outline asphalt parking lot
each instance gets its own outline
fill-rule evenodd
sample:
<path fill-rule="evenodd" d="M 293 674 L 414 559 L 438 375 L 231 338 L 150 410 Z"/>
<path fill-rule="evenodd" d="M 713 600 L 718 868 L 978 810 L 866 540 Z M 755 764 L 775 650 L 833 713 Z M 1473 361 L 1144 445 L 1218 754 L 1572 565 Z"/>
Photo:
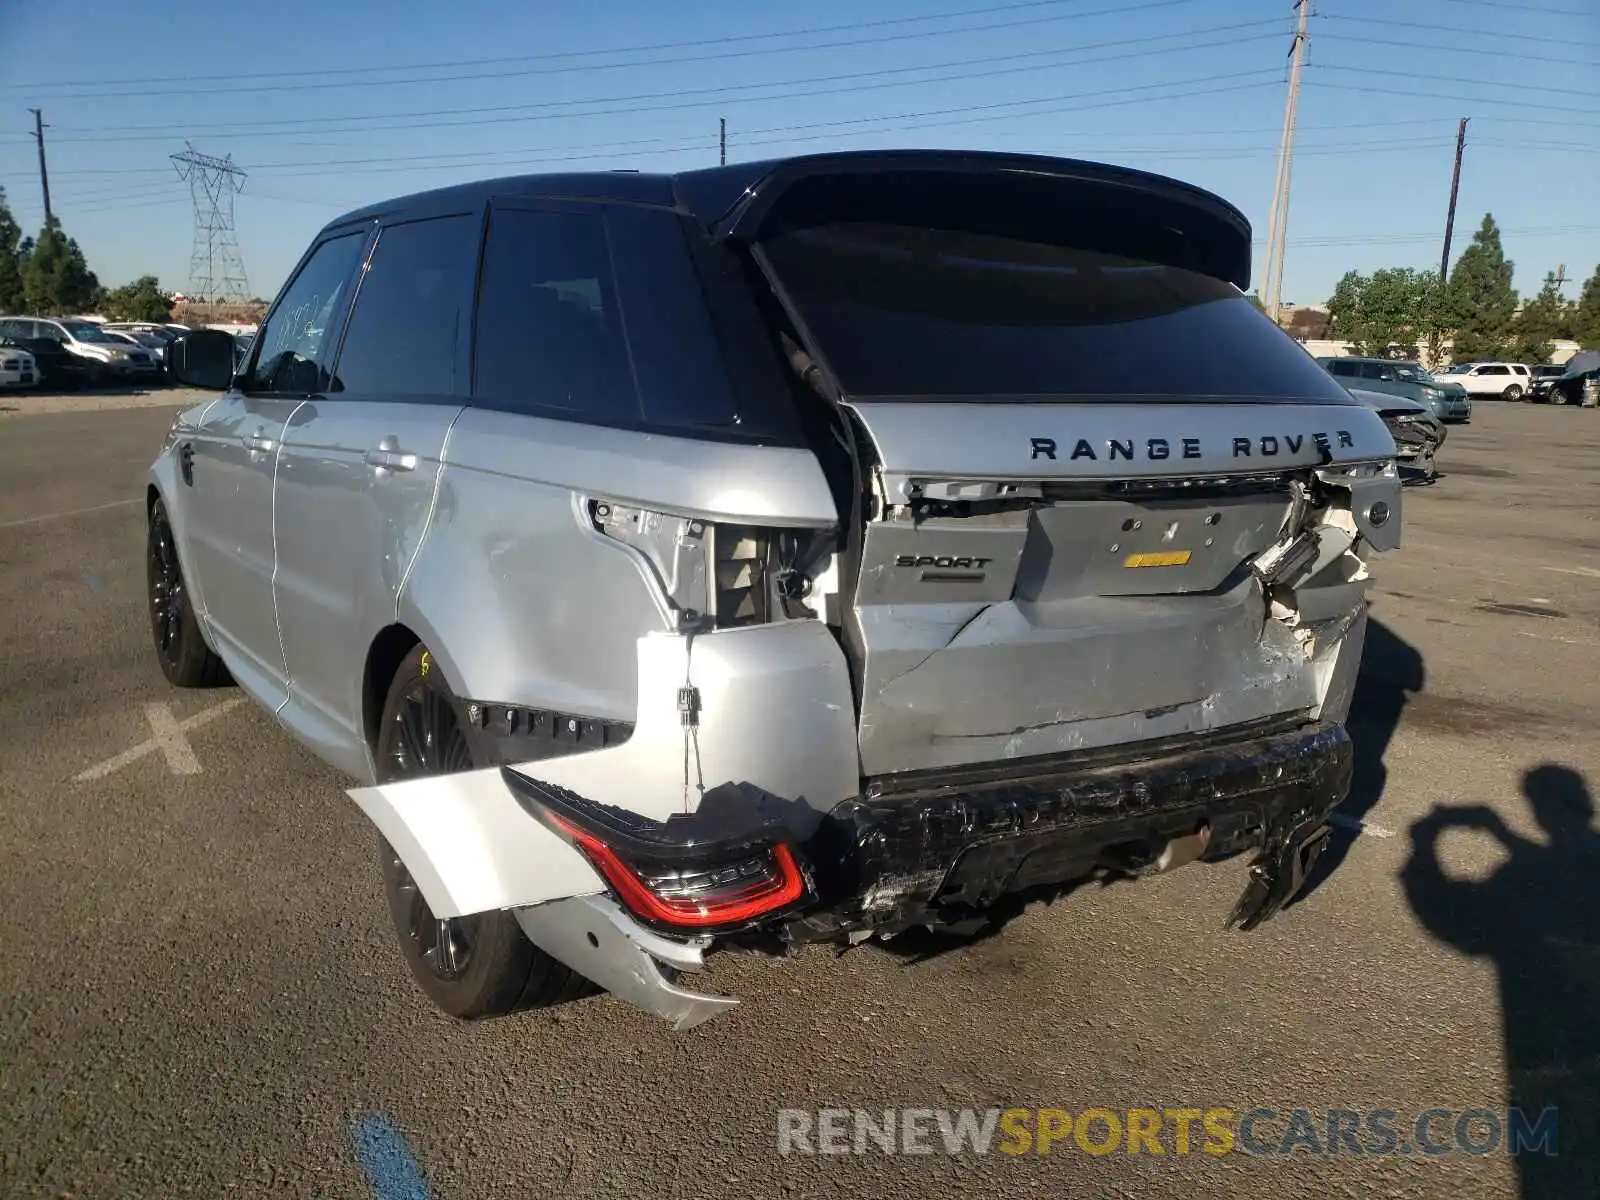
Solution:
<path fill-rule="evenodd" d="M 387 925 L 372 833 L 333 775 L 232 690 L 179 693 L 167 688 L 151 654 L 143 600 L 142 479 L 179 396 L 160 407 L 0 414 L 0 1194 L 22 1197 L 289 1195 L 413 1200 L 417 1197 L 975 1195 L 1575 1197 L 1600 1195 L 1600 848 L 1593 798 L 1600 779 L 1600 490 L 1600 411 L 1482 403 L 1471 426 L 1452 428 L 1436 485 L 1406 490 L 1404 550 L 1375 560 L 1374 624 L 1354 723 L 1361 765 L 1339 838 L 1306 897 L 1255 933 L 1227 933 L 1221 924 L 1244 882 L 1243 863 L 1189 868 L 1151 883 L 1079 892 L 970 944 L 809 951 L 787 963 L 720 956 L 707 982 L 744 1000 L 730 1015 L 680 1034 L 603 996 L 545 1013 L 468 1027 L 434 1012 L 406 975 Z M 1508 1109 L 1558 1108 L 1557 1154 L 1326 1154 L 1088 1153 L 1066 1138 L 1049 1154 L 779 1155 L 778 1109 L 1231 1108 L 1395 1110 L 1403 1132 L 1424 1109 Z"/>

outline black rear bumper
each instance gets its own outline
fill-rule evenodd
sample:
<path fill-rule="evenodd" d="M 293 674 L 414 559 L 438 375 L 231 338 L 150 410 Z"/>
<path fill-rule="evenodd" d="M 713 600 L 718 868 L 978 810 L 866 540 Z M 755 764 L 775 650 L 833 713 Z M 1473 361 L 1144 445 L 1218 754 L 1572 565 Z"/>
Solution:
<path fill-rule="evenodd" d="M 859 931 L 888 931 L 924 923 L 953 923 L 978 917 L 1003 896 L 1056 889 L 1099 875 L 1136 875 L 1156 869 L 1162 849 L 1174 839 L 1202 833 L 1205 860 L 1258 849 L 1250 885 L 1229 921 L 1248 929 L 1273 915 L 1297 888 L 1326 832 L 1324 821 L 1349 790 L 1352 761 L 1351 739 L 1338 724 L 1312 723 L 1285 730 L 1242 730 L 1220 739 L 1117 748 L 1114 755 L 1082 755 L 1048 762 L 965 773 L 946 772 L 872 784 L 864 797 L 839 804 L 806 847 L 817 880 L 817 904 L 791 931 L 799 938 L 826 938 Z"/>

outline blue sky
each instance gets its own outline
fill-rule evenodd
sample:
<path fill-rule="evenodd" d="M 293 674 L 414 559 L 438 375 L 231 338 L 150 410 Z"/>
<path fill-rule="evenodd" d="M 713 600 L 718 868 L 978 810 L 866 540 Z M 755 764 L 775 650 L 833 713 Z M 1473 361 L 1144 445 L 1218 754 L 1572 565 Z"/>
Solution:
<path fill-rule="evenodd" d="M 728 119 L 729 161 L 838 148 L 921 146 L 1006 149 L 1101 159 L 1174 175 L 1217 191 L 1244 209 L 1264 240 L 1283 110 L 1292 0 L 880 0 L 873 6 L 826 0 L 801 5 L 720 0 L 421 4 L 406 0 L 189 6 L 161 19 L 136 8 L 80 0 L 67 14 L 26 0 L 0 0 L 6 54 L 0 66 L 0 182 L 29 232 L 43 219 L 29 107 L 44 108 L 54 210 L 109 286 L 149 272 L 180 291 L 187 285 L 193 206 L 168 157 L 185 146 L 232 158 L 250 173 L 235 204 L 238 238 L 252 291 L 270 297 L 318 226 L 342 211 L 373 200 L 461 180 L 566 168 L 669 170 L 716 164 L 719 116 Z M 1317 0 L 1300 108 L 1284 301 L 1321 303 L 1346 268 L 1437 265 L 1457 118 L 1471 117 L 1454 242 L 1459 253 L 1486 210 L 1495 214 L 1524 292 L 1564 262 L 1570 297 L 1600 259 L 1600 4 L 1595 0 Z"/>

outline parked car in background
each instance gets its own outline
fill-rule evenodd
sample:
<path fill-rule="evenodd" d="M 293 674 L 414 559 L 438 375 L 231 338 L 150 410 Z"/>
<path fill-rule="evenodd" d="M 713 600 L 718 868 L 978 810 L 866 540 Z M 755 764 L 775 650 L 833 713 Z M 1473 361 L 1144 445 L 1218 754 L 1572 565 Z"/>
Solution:
<path fill-rule="evenodd" d="M 149 351 L 108 334 L 98 323 L 82 319 L 25 317 L 0 318 L 0 334 L 27 339 L 41 339 L 59 342 L 69 353 L 99 368 L 88 372 L 91 382 L 126 379 L 135 372 L 147 373 L 152 370 L 153 360 Z"/>
<path fill-rule="evenodd" d="M 161 323 L 139 322 L 111 322 L 102 327 L 108 331 L 131 336 L 148 346 L 160 346 L 164 354 L 166 346 L 190 332 L 186 327 L 175 327 Z"/>
<path fill-rule="evenodd" d="M 166 344 L 160 339 L 148 334 L 136 334 L 125 330 L 103 330 L 104 336 L 117 342 L 142 349 L 148 353 L 146 358 L 132 363 L 129 374 L 137 379 L 163 375 Z"/>
<path fill-rule="evenodd" d="M 0 387 L 8 388 L 37 386 L 40 376 L 36 361 L 32 354 L 22 346 L 8 339 L 0 338 Z"/>
<path fill-rule="evenodd" d="M 1575 354 L 1564 364 L 1555 369 L 1560 373 L 1547 381 L 1545 386 L 1546 397 L 1551 403 L 1579 405 L 1584 403 L 1585 388 L 1593 385 L 1600 380 L 1600 350 L 1582 350 Z"/>
<path fill-rule="evenodd" d="M 1456 364 L 1440 374 L 1438 379 L 1458 384 L 1470 395 L 1484 397 L 1498 397 L 1508 401 L 1518 401 L 1528 394 L 1532 385 L 1532 373 L 1529 367 L 1523 364 L 1493 361 Z"/>
<path fill-rule="evenodd" d="M 1531 367 L 1528 399 L 1532 402 L 1548 402 L 1552 399 L 1551 392 L 1551 384 L 1562 376 L 1565 370 L 1564 366 L 1545 364 Z"/>
<path fill-rule="evenodd" d="M 1466 422 L 1471 420 L 1471 399 L 1465 390 L 1437 379 L 1418 363 L 1359 357 L 1320 357 L 1315 360 L 1349 389 L 1358 387 L 1370 391 L 1402 396 L 1426 405 L 1441 422 Z"/>
<path fill-rule="evenodd" d="M 1411 471 L 1424 482 L 1432 482 L 1436 476 L 1435 454 L 1446 440 L 1447 428 L 1428 405 L 1405 396 L 1353 387 L 1349 389 L 1355 398 L 1378 413 L 1396 443 L 1396 461 L 1403 471 Z"/>
<path fill-rule="evenodd" d="M 105 377 L 105 367 L 100 361 L 72 353 L 59 336 L 35 336 L 35 322 L 25 318 L 0 318 L 0 337 L 28 351 L 33 357 L 38 368 L 40 385 L 45 388 L 69 390 L 100 385 Z"/>

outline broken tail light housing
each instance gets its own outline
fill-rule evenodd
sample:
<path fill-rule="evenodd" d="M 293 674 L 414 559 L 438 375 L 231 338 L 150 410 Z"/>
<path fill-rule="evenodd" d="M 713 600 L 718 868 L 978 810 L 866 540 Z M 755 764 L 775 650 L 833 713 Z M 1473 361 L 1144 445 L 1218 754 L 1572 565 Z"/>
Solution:
<path fill-rule="evenodd" d="M 502 776 L 522 807 L 586 856 L 624 907 L 640 922 L 666 932 L 691 933 L 732 932 L 794 911 L 813 896 L 812 880 L 791 831 L 772 812 L 782 801 L 749 784 L 724 784 L 705 793 L 699 810 L 657 822 L 624 809 L 592 801 L 560 787 L 502 767 Z"/>

